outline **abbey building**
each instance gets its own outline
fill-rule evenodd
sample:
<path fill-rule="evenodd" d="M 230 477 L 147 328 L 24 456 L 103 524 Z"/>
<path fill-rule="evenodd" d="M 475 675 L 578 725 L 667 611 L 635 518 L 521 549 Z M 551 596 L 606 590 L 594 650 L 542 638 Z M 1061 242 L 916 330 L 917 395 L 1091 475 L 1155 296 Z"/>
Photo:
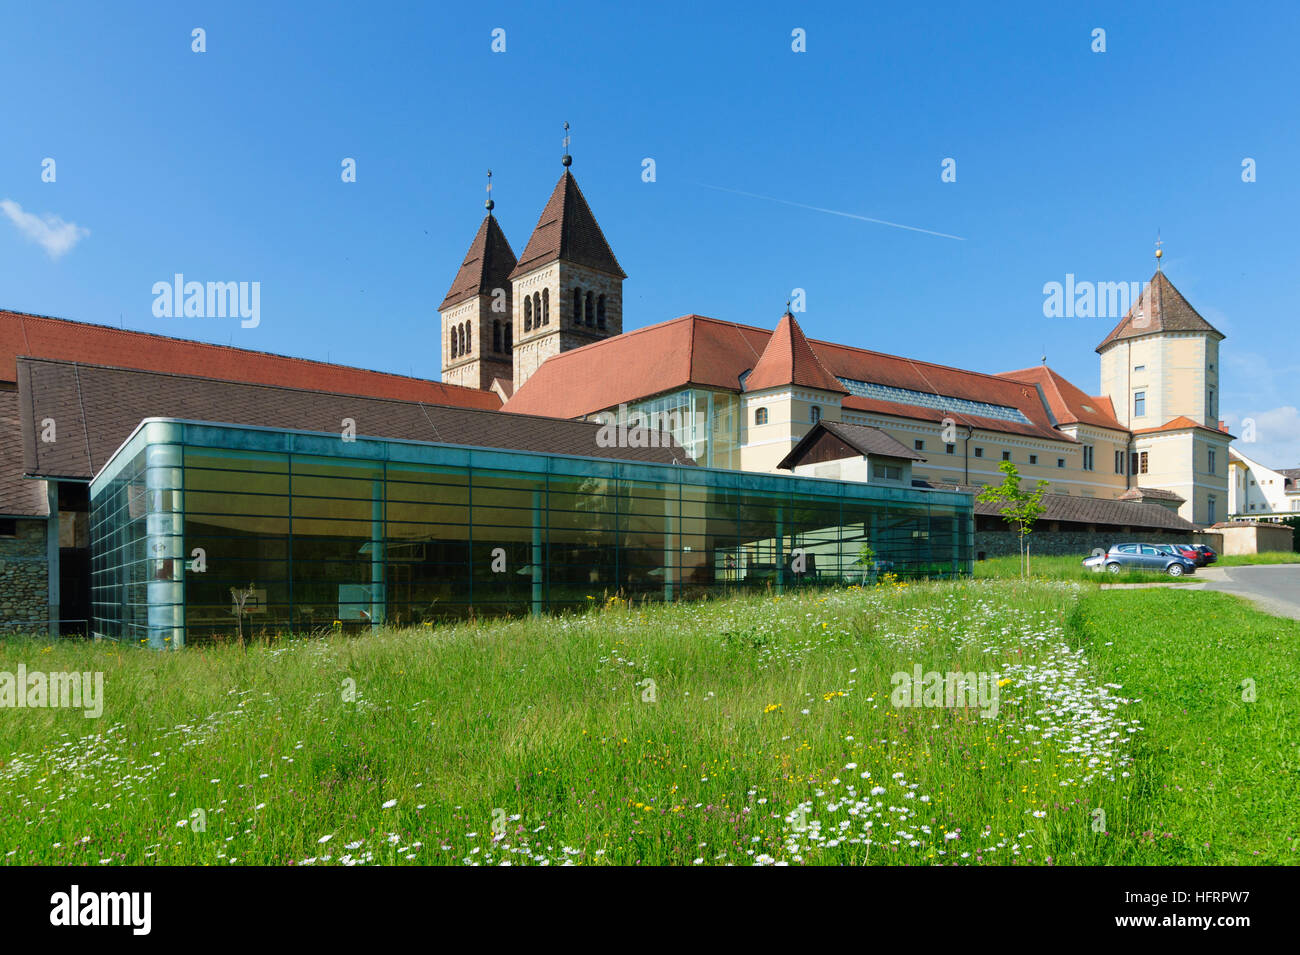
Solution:
<path fill-rule="evenodd" d="M 680 444 L 702 465 L 754 471 L 787 471 L 839 477 L 844 468 L 835 460 L 811 462 L 789 457 L 820 423 L 878 428 L 916 458 L 863 473 L 863 480 L 967 488 L 1000 481 L 999 462 L 1013 460 L 1023 478 L 1048 480 L 1053 494 L 1095 499 L 1155 502 L 1189 522 L 1208 526 L 1229 516 L 1229 435 L 1219 420 L 1219 346 L 1224 336 L 1199 315 L 1160 269 L 1123 319 L 1099 344 L 1098 388 L 1079 387 L 1045 365 L 988 374 L 875 352 L 855 345 L 809 339 L 795 316 L 786 313 L 772 328 L 691 315 L 623 331 L 622 284 L 626 276 L 567 164 L 518 260 L 489 208 L 440 307 L 443 381 L 497 394 L 505 411 L 568 418 L 666 421 Z"/>

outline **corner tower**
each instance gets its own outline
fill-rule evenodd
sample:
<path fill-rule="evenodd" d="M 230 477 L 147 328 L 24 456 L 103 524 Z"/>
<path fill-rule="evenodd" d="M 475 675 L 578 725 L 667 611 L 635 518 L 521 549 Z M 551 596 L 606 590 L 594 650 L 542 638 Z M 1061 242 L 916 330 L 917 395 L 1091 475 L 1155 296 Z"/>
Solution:
<path fill-rule="evenodd" d="M 1125 474 L 1128 488 L 1156 488 L 1172 491 L 1182 498 L 1179 515 L 1199 525 L 1211 525 L 1227 516 L 1229 501 L 1229 449 L 1233 436 L 1221 428 L 1219 418 L 1219 345 L 1225 336 L 1202 318 L 1158 268 L 1142 295 L 1111 333 L 1096 348 L 1101 357 L 1101 392 L 1111 399 L 1118 421 L 1132 433 L 1126 461 L 1117 456 L 1115 471 Z"/>
<path fill-rule="evenodd" d="M 490 197 L 491 175 L 489 171 L 487 213 L 439 309 L 442 328 L 442 382 L 483 390 L 489 389 L 494 379 L 512 380 L 512 285 L 509 277 L 516 264 L 516 258 L 492 211 L 494 203 Z"/>
<path fill-rule="evenodd" d="M 565 169 L 512 273 L 514 386 L 517 390 L 548 357 L 622 333 L 622 282 L 625 276 L 569 168 L 572 158 L 566 153 L 563 158 Z"/>
<path fill-rule="evenodd" d="M 1101 357 L 1101 393 L 1112 399 L 1118 420 L 1131 430 L 1154 427 L 1181 416 L 1215 429 L 1219 420 L 1219 344 L 1225 336 L 1203 319 L 1161 271 L 1157 270 L 1136 303 L 1096 349 Z"/>

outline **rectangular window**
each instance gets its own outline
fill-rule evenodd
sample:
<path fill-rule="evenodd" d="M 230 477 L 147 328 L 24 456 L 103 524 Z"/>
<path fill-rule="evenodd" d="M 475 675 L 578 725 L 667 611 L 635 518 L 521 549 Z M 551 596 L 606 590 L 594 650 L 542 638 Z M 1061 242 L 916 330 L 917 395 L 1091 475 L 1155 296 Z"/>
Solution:
<path fill-rule="evenodd" d="M 974 456 L 978 458 L 983 458 L 983 447 L 976 447 L 974 450 Z"/>
<path fill-rule="evenodd" d="M 1064 468 L 1066 465 L 1066 458 L 1058 458 L 1057 463 L 1057 468 Z"/>
<path fill-rule="evenodd" d="M 1134 372 L 1136 373 L 1145 372 L 1145 365 L 1135 365 L 1134 368 Z"/>
<path fill-rule="evenodd" d="M 901 480 L 902 476 L 902 466 L 885 464 L 873 462 L 871 466 L 873 477 L 889 480 Z"/>
<path fill-rule="evenodd" d="M 1148 452 L 1145 451 L 1141 452 L 1135 452 L 1131 454 L 1130 467 L 1130 473 L 1135 475 L 1148 473 Z"/>
<path fill-rule="evenodd" d="M 955 454 L 955 444 L 949 443 L 945 445 L 946 453 L 950 455 Z"/>
<path fill-rule="evenodd" d="M 1002 461 L 1011 461 L 1011 452 L 1005 449 L 1002 453 Z"/>
<path fill-rule="evenodd" d="M 1095 461 L 1094 456 L 1095 450 L 1094 446 L 1084 445 L 1082 449 L 1083 453 L 1083 470 L 1090 471 L 1094 470 L 1094 465 Z"/>
<path fill-rule="evenodd" d="M 1038 462 L 1038 456 L 1035 454 L 1030 454 L 1029 457 L 1029 463 L 1032 465 L 1036 465 Z"/>
<path fill-rule="evenodd" d="M 1119 450 L 1114 452 L 1114 469 L 1116 474 L 1125 474 L 1124 463 L 1124 452 Z"/>
<path fill-rule="evenodd" d="M 1134 417 L 1145 417 L 1145 392 L 1136 392 L 1134 395 Z"/>
<path fill-rule="evenodd" d="M 1215 389 L 1211 386 L 1208 390 L 1207 415 L 1211 420 L 1216 416 L 1215 406 Z"/>
<path fill-rule="evenodd" d="M 917 451 L 923 451 L 925 448 L 925 443 L 923 439 L 916 439 L 914 442 L 914 449 Z"/>
<path fill-rule="evenodd" d="M 1209 473 L 1213 474 L 1216 473 L 1216 450 L 1212 448 L 1208 450 L 1208 467 Z"/>
<path fill-rule="evenodd" d="M 1213 524 L 1216 520 L 1216 497 L 1212 495 L 1207 497 L 1207 523 Z"/>

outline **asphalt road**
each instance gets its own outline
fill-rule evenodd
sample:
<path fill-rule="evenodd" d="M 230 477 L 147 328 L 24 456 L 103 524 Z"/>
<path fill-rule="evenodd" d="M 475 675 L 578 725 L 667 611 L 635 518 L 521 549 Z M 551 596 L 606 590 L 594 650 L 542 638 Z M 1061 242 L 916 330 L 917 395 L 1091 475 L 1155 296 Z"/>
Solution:
<path fill-rule="evenodd" d="M 1213 590 L 1241 596 L 1250 600 L 1263 610 L 1276 615 L 1300 620 L 1300 564 L 1199 568 L 1194 577 L 1202 583 L 1191 585 L 1197 589 Z"/>

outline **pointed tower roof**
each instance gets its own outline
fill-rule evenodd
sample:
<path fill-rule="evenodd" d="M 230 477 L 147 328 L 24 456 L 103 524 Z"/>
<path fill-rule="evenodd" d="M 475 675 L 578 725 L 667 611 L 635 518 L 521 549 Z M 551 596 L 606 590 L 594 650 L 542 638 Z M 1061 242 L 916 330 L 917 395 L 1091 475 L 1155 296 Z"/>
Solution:
<path fill-rule="evenodd" d="M 490 210 L 482 222 L 446 296 L 437 309 L 441 311 L 476 295 L 489 293 L 496 288 L 509 288 L 509 276 L 516 263 L 516 258 L 507 239 Z"/>
<path fill-rule="evenodd" d="M 1157 270 L 1140 299 L 1134 303 L 1121 321 L 1097 347 L 1096 351 L 1101 352 L 1114 342 L 1167 331 L 1206 332 L 1216 335 L 1221 339 L 1226 337 L 1197 313 L 1162 271 Z"/>
<path fill-rule="evenodd" d="M 796 320 L 788 311 L 783 316 L 768 342 L 758 361 L 745 381 L 745 392 L 752 392 L 787 385 L 797 385 L 842 394 L 849 394 L 838 379 L 828 371 L 813 351 Z"/>
<path fill-rule="evenodd" d="M 604 236 L 574 177 L 566 168 L 555 188 L 510 278 L 516 278 L 545 264 L 558 260 L 584 266 L 622 278 L 626 277 Z"/>

